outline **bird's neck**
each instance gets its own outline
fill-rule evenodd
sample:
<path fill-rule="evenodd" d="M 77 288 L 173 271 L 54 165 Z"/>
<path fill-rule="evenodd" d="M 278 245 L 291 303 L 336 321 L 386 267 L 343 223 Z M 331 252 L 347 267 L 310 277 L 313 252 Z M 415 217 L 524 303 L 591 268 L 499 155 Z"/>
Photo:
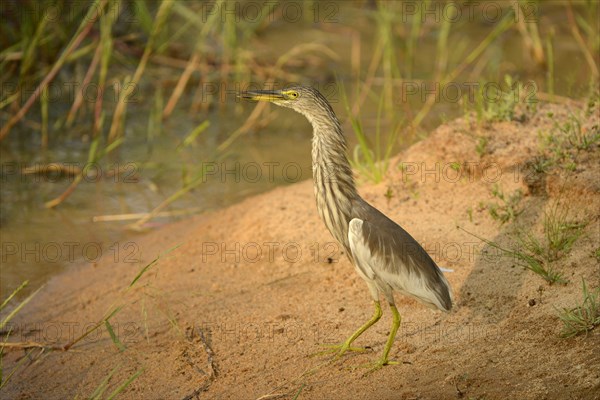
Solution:
<path fill-rule="evenodd" d="M 328 116 L 308 118 L 313 126 L 312 154 L 314 190 L 319 212 L 326 225 L 335 238 L 347 248 L 347 237 L 349 221 L 353 218 L 351 214 L 353 200 L 358 198 L 350 164 L 346 156 L 346 142 L 339 123 L 336 117 L 331 118 L 332 113 Z"/>

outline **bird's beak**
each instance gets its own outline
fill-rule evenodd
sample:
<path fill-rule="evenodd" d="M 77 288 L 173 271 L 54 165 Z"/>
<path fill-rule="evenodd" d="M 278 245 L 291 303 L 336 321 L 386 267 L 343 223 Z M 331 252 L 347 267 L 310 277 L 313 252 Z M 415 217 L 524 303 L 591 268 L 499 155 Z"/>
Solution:
<path fill-rule="evenodd" d="M 270 101 L 270 102 L 278 100 L 283 100 L 286 98 L 281 91 L 275 90 L 252 90 L 243 92 L 238 96 L 241 98 L 256 101 Z"/>

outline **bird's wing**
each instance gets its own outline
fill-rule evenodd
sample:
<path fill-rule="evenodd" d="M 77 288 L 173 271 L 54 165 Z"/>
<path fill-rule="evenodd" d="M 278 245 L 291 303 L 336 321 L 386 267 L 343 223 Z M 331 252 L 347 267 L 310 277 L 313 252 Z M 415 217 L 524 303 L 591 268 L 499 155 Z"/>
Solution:
<path fill-rule="evenodd" d="M 442 310 L 450 310 L 452 302 L 449 285 L 442 273 L 435 263 L 420 245 L 405 231 L 398 225 L 373 208 L 378 213 L 369 213 L 373 222 L 363 219 L 355 218 L 350 221 L 348 235 L 351 252 L 358 268 L 368 277 L 373 280 L 384 282 L 398 292 L 413 297 L 430 307 Z"/>

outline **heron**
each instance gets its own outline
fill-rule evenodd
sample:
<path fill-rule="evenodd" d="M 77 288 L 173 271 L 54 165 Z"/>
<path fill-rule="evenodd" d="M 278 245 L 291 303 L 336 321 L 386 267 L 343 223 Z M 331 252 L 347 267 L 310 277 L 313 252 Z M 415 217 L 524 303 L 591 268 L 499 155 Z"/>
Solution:
<path fill-rule="evenodd" d="M 342 343 L 331 347 L 335 359 L 350 351 L 364 351 L 365 349 L 352 346 L 355 340 L 381 318 L 380 294 L 384 297 L 390 307 L 393 319 L 391 329 L 381 357 L 374 363 L 373 370 L 387 365 L 399 363 L 388 358 L 401 322 L 401 317 L 395 304 L 393 293 L 395 291 L 415 299 L 430 308 L 447 312 L 452 309 L 452 295 L 450 286 L 441 269 L 417 241 L 403 228 L 367 202 L 358 194 L 351 166 L 346 155 L 347 145 L 340 123 L 329 102 L 317 89 L 306 86 L 293 86 L 280 90 L 252 90 L 241 93 L 241 98 L 257 101 L 265 101 L 294 110 L 307 118 L 313 128 L 312 145 L 312 166 L 314 191 L 318 213 L 333 237 L 338 241 L 353 265 L 357 274 L 365 281 L 373 301 L 375 310 L 371 318 Z"/>

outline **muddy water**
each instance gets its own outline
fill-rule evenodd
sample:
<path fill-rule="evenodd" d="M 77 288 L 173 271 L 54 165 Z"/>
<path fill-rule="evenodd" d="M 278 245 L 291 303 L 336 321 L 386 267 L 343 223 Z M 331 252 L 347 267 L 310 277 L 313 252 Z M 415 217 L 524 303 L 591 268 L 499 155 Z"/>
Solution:
<path fill-rule="evenodd" d="M 208 117 L 213 124 L 200 135 L 194 146 L 181 150 L 176 147 L 194 127 L 189 115 L 177 116 L 163 128 L 165 132 L 150 145 L 142 142 L 130 145 L 126 142 L 118 154 L 91 167 L 84 180 L 64 203 L 52 210 L 45 209 L 43 203 L 61 194 L 73 180 L 73 176 L 52 172 L 42 175 L 21 175 L 18 170 L 56 160 L 67 160 L 65 168 L 75 169 L 86 165 L 86 151 L 72 151 L 67 157 L 58 150 L 49 150 L 41 160 L 32 149 L 8 150 L 3 147 L 2 204 L 2 290 L 3 294 L 28 279 L 34 287 L 73 264 L 81 262 L 93 263 L 102 255 L 108 255 L 117 261 L 136 262 L 139 257 L 135 236 L 123 228 L 136 220 L 93 222 L 98 217 L 148 212 L 181 187 L 184 176 L 192 176 L 204 166 L 207 172 L 201 184 L 164 211 L 168 212 L 176 210 L 197 213 L 217 209 L 282 184 L 289 184 L 310 178 L 310 130 L 307 123 L 302 130 L 283 125 L 278 130 L 268 129 L 242 137 L 230 147 L 226 159 L 215 160 L 216 146 L 243 121 L 242 116 L 234 119 L 216 113 Z M 152 221 L 149 227 L 157 227 L 177 217 L 162 217 Z M 140 123 L 140 131 L 131 133 L 133 141 L 146 133 Z M 232 119 L 228 124 L 219 121 Z"/>
<path fill-rule="evenodd" d="M 161 133 L 149 138 L 149 118 L 153 94 L 152 82 L 146 82 L 146 89 L 137 102 L 130 106 L 125 129 L 125 142 L 113 153 L 91 168 L 86 178 L 66 201 L 54 210 L 46 210 L 43 203 L 61 194 L 74 179 L 69 174 L 23 175 L 18 171 L 52 162 L 63 162 L 71 169 L 86 166 L 89 144 L 81 140 L 81 131 L 50 131 L 50 148 L 40 152 L 39 131 L 24 124 L 16 127 L 0 149 L 2 163 L 0 217 L 1 251 L 0 289 L 3 297 L 26 279 L 33 289 L 74 263 L 93 263 L 102 255 L 109 255 L 117 261 L 138 262 L 137 236 L 125 231 L 124 226 L 132 221 L 93 222 L 95 217 L 149 212 L 204 166 L 207 173 L 203 183 L 168 207 L 165 211 L 203 212 L 220 208 L 279 185 L 286 185 L 310 178 L 310 127 L 304 119 L 288 110 L 275 110 L 269 123 L 235 141 L 224 157 L 216 160 L 217 146 L 245 121 L 254 105 L 237 103 L 235 96 L 218 94 L 228 105 L 203 114 L 191 114 L 189 108 L 193 93 L 187 93 L 174 113 L 164 124 Z M 278 21 L 250 45 L 267 60 L 273 60 L 299 43 L 318 42 L 337 54 L 337 60 L 317 54 L 319 61 L 292 70 L 304 77 L 301 82 L 322 88 L 344 122 L 346 114 L 339 86 L 329 83 L 335 74 L 343 82 L 347 93 L 356 93 L 350 37 L 360 37 L 359 71 L 363 79 L 370 63 L 378 32 L 374 11 L 358 10 L 342 2 L 323 10 L 322 20 Z M 523 41 L 516 29 L 511 29 L 484 51 L 485 63 L 468 69 L 455 80 L 464 87 L 483 81 L 502 82 L 504 75 L 509 74 L 525 82 L 535 82 L 535 90 L 548 91 L 548 72 L 535 67 L 522 45 Z M 551 40 L 554 51 L 554 92 L 564 96 L 582 96 L 590 79 L 589 69 L 563 18 L 562 6 L 540 10 L 542 37 Z M 415 115 L 429 95 L 425 92 L 434 76 L 438 26 L 429 20 L 425 24 L 423 36 L 418 40 L 414 59 L 408 60 L 398 55 L 397 62 L 411 64 L 401 68 L 404 81 L 393 84 L 394 102 L 390 107 L 401 118 L 407 113 Z M 480 18 L 460 21 L 452 26 L 449 42 L 448 64 L 455 65 L 465 57 L 466 49 L 473 49 L 494 26 Z M 424 131 L 463 113 L 466 105 L 449 92 L 440 97 L 423 123 Z M 364 130 L 371 138 L 376 128 L 379 95 L 385 83 L 375 79 L 371 94 L 361 109 Z M 206 119 L 211 124 L 190 146 L 180 147 L 186 135 Z M 415 140 L 416 136 L 403 132 L 395 146 L 397 150 Z M 67 104 L 51 103 L 50 114 L 59 115 L 67 110 Z M 166 216 L 152 220 L 151 227 L 157 227 L 178 217 Z M 397 49 L 407 45 L 400 36 L 403 27 L 396 26 Z M 348 123 L 344 123 L 351 150 L 356 143 Z"/>

